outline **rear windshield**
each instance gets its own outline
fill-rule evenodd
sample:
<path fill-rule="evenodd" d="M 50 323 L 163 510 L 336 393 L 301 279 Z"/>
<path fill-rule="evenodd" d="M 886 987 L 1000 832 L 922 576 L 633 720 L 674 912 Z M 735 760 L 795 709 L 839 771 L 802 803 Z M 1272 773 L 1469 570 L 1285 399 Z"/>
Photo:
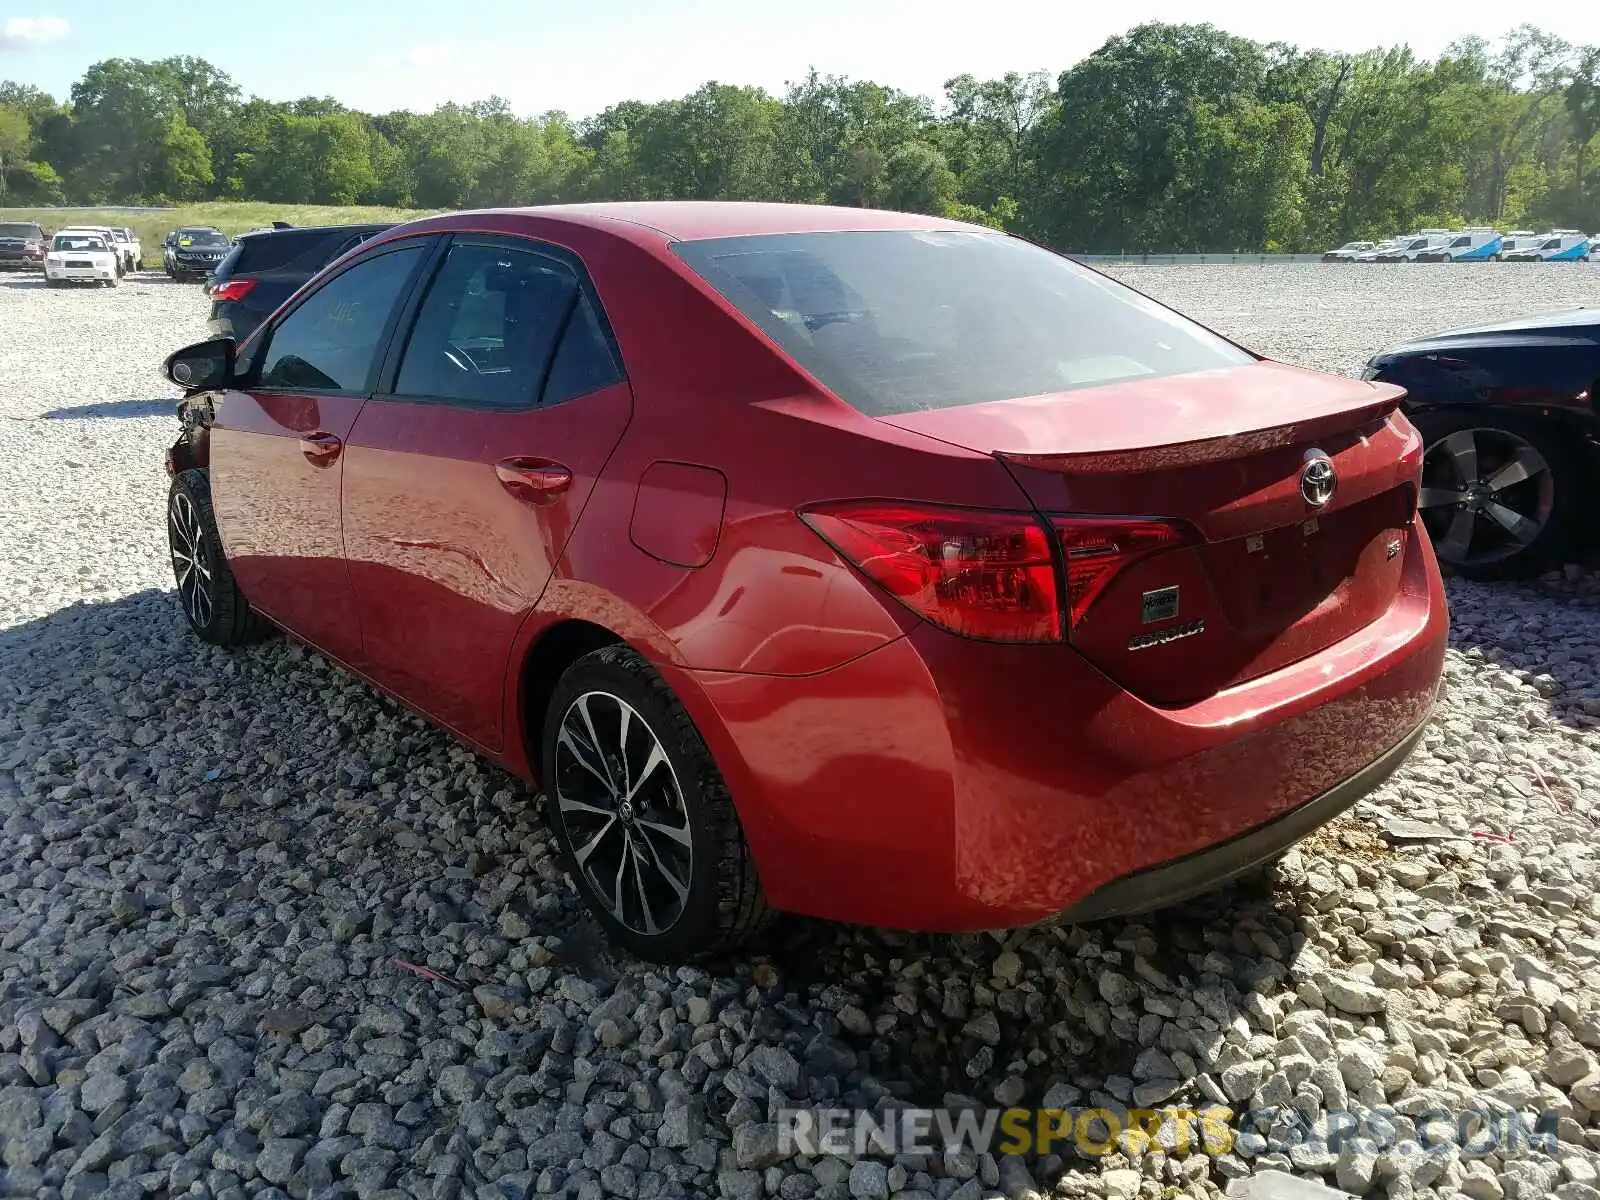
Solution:
<path fill-rule="evenodd" d="M 875 231 L 746 236 L 676 243 L 680 257 L 840 399 L 874 417 L 967 405 L 1087 387 L 1130 379 L 1177 375 L 1253 361 L 1251 355 L 1154 302 L 1053 253 L 999 233 Z"/>
<path fill-rule="evenodd" d="M 40 227 L 32 224 L 0 223 L 0 237 L 11 238 L 38 239 L 41 235 Z"/>
<path fill-rule="evenodd" d="M 250 235 L 241 238 L 233 268 L 235 273 L 252 273 L 268 271 L 284 266 L 303 253 L 325 242 L 331 244 L 333 239 L 340 236 L 339 232 L 324 230 L 296 230 Z"/>

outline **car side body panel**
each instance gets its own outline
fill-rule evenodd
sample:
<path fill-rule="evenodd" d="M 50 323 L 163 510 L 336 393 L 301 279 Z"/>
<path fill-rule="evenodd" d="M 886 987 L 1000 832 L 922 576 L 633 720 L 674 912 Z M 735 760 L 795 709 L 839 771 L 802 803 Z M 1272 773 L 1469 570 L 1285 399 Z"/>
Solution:
<path fill-rule="evenodd" d="M 238 585 L 250 603 L 267 617 L 343 661 L 358 661 L 361 644 L 360 626 L 348 581 L 341 527 L 342 461 L 317 461 L 305 454 L 301 439 L 316 433 L 347 440 L 364 400 L 354 396 L 229 391 L 220 396 L 208 438 L 213 501 L 219 532 Z"/>
<path fill-rule="evenodd" d="M 503 744 L 501 680 L 517 631 L 543 591 L 628 420 L 632 402 L 629 386 L 622 383 L 551 408 L 516 412 L 484 412 L 453 406 L 375 397 L 362 412 L 347 452 L 343 533 L 363 634 L 364 671 L 402 695 L 414 697 L 437 719 L 496 750 Z M 546 503 L 529 504 L 507 491 L 495 474 L 496 461 L 510 456 L 539 456 L 562 464 L 573 473 L 570 489 Z"/>

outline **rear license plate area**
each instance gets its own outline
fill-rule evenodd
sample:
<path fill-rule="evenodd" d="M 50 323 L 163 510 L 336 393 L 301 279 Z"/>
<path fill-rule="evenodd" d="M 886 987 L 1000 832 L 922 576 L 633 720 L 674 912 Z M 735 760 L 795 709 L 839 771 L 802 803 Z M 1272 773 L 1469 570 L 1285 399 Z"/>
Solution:
<path fill-rule="evenodd" d="M 1398 576 L 1397 554 L 1388 553 L 1406 526 L 1407 498 L 1404 489 L 1395 489 L 1341 509 L 1309 516 L 1298 522 L 1207 547 L 1208 572 L 1215 593 L 1233 628 L 1242 633 L 1279 629 L 1314 611 L 1362 571 L 1387 566 Z M 1376 540 L 1383 546 L 1363 567 L 1363 559 Z"/>

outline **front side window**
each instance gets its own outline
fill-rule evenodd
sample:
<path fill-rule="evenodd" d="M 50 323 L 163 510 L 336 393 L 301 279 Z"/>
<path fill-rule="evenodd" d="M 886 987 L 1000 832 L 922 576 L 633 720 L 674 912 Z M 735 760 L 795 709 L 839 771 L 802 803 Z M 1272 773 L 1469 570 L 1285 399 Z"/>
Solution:
<path fill-rule="evenodd" d="M 1250 354 L 1178 314 L 1065 258 L 1006 235 L 964 232 L 869 231 L 744 236 L 677 243 L 675 252 L 835 395 L 862 412 L 876 416 L 968 405 L 1219 368 L 1255 361 Z"/>
<path fill-rule="evenodd" d="M 369 390 L 387 323 L 425 249 L 421 245 L 405 247 L 367 259 L 338 274 L 295 308 L 272 330 L 265 348 L 258 386 L 269 389 L 362 392 Z"/>
<path fill-rule="evenodd" d="M 1467 247 L 1471 245 L 1471 239 L 1468 235 L 1457 239 L 1452 244 L 1452 248 Z"/>
<path fill-rule="evenodd" d="M 1560 245 L 1559 239 L 1551 239 L 1545 243 L 1541 248 L 1545 250 L 1552 250 L 1559 249 Z"/>
<path fill-rule="evenodd" d="M 450 400 L 489 407 L 522 408 L 534 405 L 554 350 L 580 294 L 578 280 L 570 268 L 550 257 L 497 244 L 460 243 L 452 246 L 420 308 L 404 354 L 394 389 L 396 396 Z"/>

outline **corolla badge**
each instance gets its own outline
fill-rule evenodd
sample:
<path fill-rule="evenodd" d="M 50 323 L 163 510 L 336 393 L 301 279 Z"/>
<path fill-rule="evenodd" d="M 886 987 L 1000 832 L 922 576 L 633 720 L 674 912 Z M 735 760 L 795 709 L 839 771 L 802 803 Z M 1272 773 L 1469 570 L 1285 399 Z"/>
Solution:
<path fill-rule="evenodd" d="M 1304 501 L 1313 508 L 1322 508 L 1332 499 L 1337 487 L 1337 473 L 1331 459 L 1321 450 L 1311 450 L 1307 455 L 1299 477 L 1299 488 Z"/>

